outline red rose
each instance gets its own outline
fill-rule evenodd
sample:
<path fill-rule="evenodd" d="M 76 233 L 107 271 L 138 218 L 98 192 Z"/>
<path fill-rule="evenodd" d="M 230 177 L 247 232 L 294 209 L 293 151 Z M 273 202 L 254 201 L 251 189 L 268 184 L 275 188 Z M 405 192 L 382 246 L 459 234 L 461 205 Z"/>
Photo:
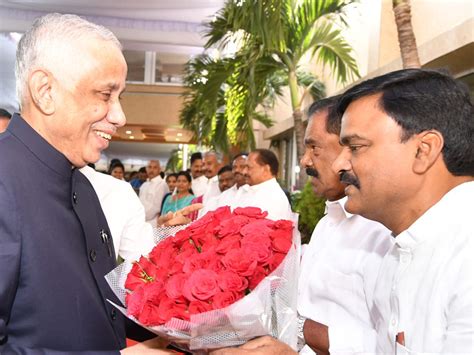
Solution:
<path fill-rule="evenodd" d="M 234 234 L 238 233 L 241 228 L 248 223 L 249 223 L 250 219 L 249 217 L 240 215 L 241 216 L 234 216 L 226 220 L 222 221 L 218 227 L 216 229 L 218 236 L 222 238 L 223 237 Z"/>
<path fill-rule="evenodd" d="M 230 235 L 221 239 L 219 244 L 216 247 L 216 252 L 220 254 L 226 254 L 229 250 L 240 248 L 241 235 Z"/>
<path fill-rule="evenodd" d="M 267 265 L 270 261 L 273 255 L 273 252 L 271 246 L 264 243 L 260 244 L 251 244 L 243 245 L 242 248 L 245 251 L 250 254 L 253 254 L 259 266 L 260 265 Z"/>
<path fill-rule="evenodd" d="M 177 300 L 183 297 L 183 289 L 186 279 L 187 281 L 187 276 L 182 273 L 171 276 L 168 280 L 167 280 L 165 288 L 167 296 L 171 299 Z"/>
<path fill-rule="evenodd" d="M 287 254 L 279 253 L 274 253 L 272 260 L 271 260 L 269 265 L 270 267 L 270 272 L 274 271 L 281 263 L 285 257 L 286 255 Z"/>
<path fill-rule="evenodd" d="M 282 253 L 287 253 L 290 248 L 292 244 L 292 241 L 286 238 L 280 237 L 276 237 L 278 238 L 274 238 L 272 242 L 272 246 L 274 251 Z"/>
<path fill-rule="evenodd" d="M 142 256 L 139 261 L 134 263 L 125 283 L 125 288 L 133 291 L 137 287 L 145 283 L 154 281 L 158 272 L 157 267 L 145 257 Z"/>
<path fill-rule="evenodd" d="M 261 219 L 265 218 L 268 214 L 267 210 L 262 212 L 261 208 L 255 207 L 247 207 L 241 208 L 243 207 L 239 207 L 235 209 L 234 209 L 233 213 L 236 215 L 244 215 L 253 218 Z"/>
<path fill-rule="evenodd" d="M 222 262 L 225 268 L 236 273 L 241 276 L 248 276 L 252 275 L 257 265 L 257 261 L 254 253 L 249 253 L 248 250 L 239 249 L 235 249 L 230 251 L 222 258 Z"/>
<path fill-rule="evenodd" d="M 232 304 L 243 295 L 243 291 L 239 294 L 230 291 L 226 291 L 224 292 L 220 292 L 213 296 L 212 303 L 213 309 L 219 309 L 224 308 Z"/>
<path fill-rule="evenodd" d="M 162 313 L 159 308 L 159 305 L 149 301 L 147 301 L 138 317 L 138 321 L 143 324 L 149 326 L 155 325 L 164 324 L 163 320 L 162 319 Z"/>
<path fill-rule="evenodd" d="M 272 229 L 268 227 L 264 220 L 256 220 L 244 226 L 240 229 L 240 234 L 245 237 L 262 237 L 269 238 L 270 234 L 274 231 Z M 261 221 L 263 222 L 265 223 L 261 223 Z"/>
<path fill-rule="evenodd" d="M 202 300 L 203 301 L 207 300 L 213 296 L 220 291 L 217 282 L 217 275 L 215 271 L 202 269 L 194 271 L 186 281 L 183 290 L 183 295 L 190 301 Z"/>
<path fill-rule="evenodd" d="M 251 290 L 255 289 L 260 282 L 268 275 L 267 271 L 261 266 L 258 266 L 255 271 L 254 274 L 249 277 L 249 289 Z"/>
<path fill-rule="evenodd" d="M 212 306 L 207 302 L 197 300 L 195 301 L 190 302 L 188 309 L 189 314 L 193 315 L 194 314 L 204 313 L 205 312 L 210 311 L 212 310 Z"/>
<path fill-rule="evenodd" d="M 228 219 L 232 214 L 231 210 L 229 206 L 222 206 L 213 211 L 213 216 L 216 220 L 220 221 Z"/>
<path fill-rule="evenodd" d="M 217 256 L 214 250 L 212 249 L 204 252 L 191 255 L 185 262 L 182 270 L 186 273 L 190 273 L 196 270 L 201 269 L 212 269 L 215 264 L 217 264 Z"/>
<path fill-rule="evenodd" d="M 145 302 L 145 298 L 144 285 L 143 283 L 142 285 L 134 290 L 134 292 L 127 294 L 126 297 L 127 313 L 137 318 L 142 310 Z"/>
<path fill-rule="evenodd" d="M 248 282 L 246 278 L 240 276 L 234 272 L 230 271 L 222 271 L 218 276 L 217 280 L 219 286 L 222 291 L 228 291 L 237 292 L 244 291 L 248 286 Z"/>
<path fill-rule="evenodd" d="M 293 228 L 293 222 L 288 220 L 277 220 L 274 225 L 274 228 L 277 229 L 291 231 Z"/>

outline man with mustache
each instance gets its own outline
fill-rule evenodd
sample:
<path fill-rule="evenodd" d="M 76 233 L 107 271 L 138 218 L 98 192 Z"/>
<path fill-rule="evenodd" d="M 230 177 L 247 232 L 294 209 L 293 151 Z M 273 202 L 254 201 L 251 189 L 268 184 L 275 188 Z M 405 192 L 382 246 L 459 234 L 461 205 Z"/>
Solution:
<path fill-rule="evenodd" d="M 408 69 L 394 72 L 360 83 L 343 94 L 337 109 L 342 116 L 341 141 L 345 148 L 334 164 L 335 170 L 348 177 L 346 210 L 383 223 L 391 232 L 396 242 L 384 258 L 374 294 L 374 313 L 377 326 L 377 353 L 464 353 L 474 353 L 473 306 L 474 301 L 473 282 L 474 229 L 472 207 L 474 196 L 474 112 L 469 90 L 449 76 L 435 71 L 419 69 Z"/>
<path fill-rule="evenodd" d="M 316 226 L 309 244 L 303 255 L 299 280 L 297 305 L 299 317 L 299 346 L 302 354 L 353 353 L 374 353 L 376 341 L 375 325 L 372 321 L 371 309 L 373 290 L 382 259 L 391 245 L 388 231 L 383 225 L 349 213 L 343 208 L 346 200 L 344 190 L 345 186 L 340 182 L 338 174 L 332 170 L 332 165 L 343 148 L 339 143 L 340 117 L 334 109 L 338 96 L 314 102 L 308 110 L 308 124 L 305 134 L 306 151 L 300 163 L 312 178 L 312 182 L 316 195 L 327 199 L 327 213 Z M 269 337 L 262 337 L 245 345 L 240 349 L 226 349 L 216 354 L 294 354 L 294 351 L 284 344 Z"/>

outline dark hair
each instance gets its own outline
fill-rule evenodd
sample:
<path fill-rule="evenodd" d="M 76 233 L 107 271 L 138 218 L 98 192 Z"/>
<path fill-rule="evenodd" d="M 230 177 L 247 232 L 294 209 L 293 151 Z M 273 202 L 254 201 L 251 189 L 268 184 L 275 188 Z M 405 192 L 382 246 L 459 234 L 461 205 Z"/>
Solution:
<path fill-rule="evenodd" d="M 363 82 L 346 91 L 341 97 L 338 104 L 337 110 L 341 117 L 351 102 L 363 97 L 380 93 L 379 107 L 401 127 L 402 131 L 401 142 L 405 142 L 414 135 L 427 130 L 437 130 L 442 134 L 444 141 L 442 152 L 443 158 L 449 172 L 456 176 L 474 176 L 474 113 L 469 91 L 466 86 L 443 72 L 423 69 L 405 69 L 386 74 Z"/>
<path fill-rule="evenodd" d="M 247 158 L 248 154 L 247 152 L 241 152 L 237 154 L 232 158 L 232 164 L 237 158 L 242 157 Z"/>
<path fill-rule="evenodd" d="M 176 174 L 175 174 L 177 178 L 180 176 L 184 176 L 188 181 L 190 184 L 192 181 L 192 179 L 190 173 L 186 171 L 181 171 Z"/>
<path fill-rule="evenodd" d="M 201 152 L 196 152 L 192 154 L 190 160 L 190 164 L 191 166 L 194 162 L 194 161 L 198 160 L 202 160 L 203 159 L 202 154 Z"/>
<path fill-rule="evenodd" d="M 125 172 L 125 170 L 124 166 L 121 162 L 120 160 L 116 159 L 110 166 L 108 172 L 108 174 L 111 174 L 114 169 L 118 167 L 122 168 L 123 172 Z"/>
<path fill-rule="evenodd" d="M 164 171 L 161 171 L 160 174 L 159 174 L 162 179 L 166 178 L 165 177 L 165 175 Z"/>
<path fill-rule="evenodd" d="M 171 173 L 167 175 L 165 180 L 167 183 L 170 177 L 175 177 L 177 180 L 178 174 L 179 173 Z"/>
<path fill-rule="evenodd" d="M 12 116 L 8 111 L 2 108 L 0 108 L 0 117 L 4 117 L 8 119 L 10 119 Z"/>
<path fill-rule="evenodd" d="M 326 131 L 329 133 L 339 135 L 341 127 L 341 116 L 337 110 L 337 104 L 341 96 L 339 95 L 326 98 L 313 102 L 308 109 L 307 114 L 308 120 L 312 118 L 313 115 L 323 110 L 327 109 L 328 113 L 326 123 Z"/>
<path fill-rule="evenodd" d="M 279 164 L 278 160 L 276 156 L 271 150 L 265 149 L 257 149 L 251 152 L 252 153 L 257 153 L 257 159 L 256 159 L 259 165 L 269 165 L 272 175 L 275 176 L 278 174 Z"/>
<path fill-rule="evenodd" d="M 220 175 L 226 172 L 232 172 L 232 167 L 230 165 L 226 165 L 219 169 L 219 170 L 217 174 L 218 175 Z"/>
<path fill-rule="evenodd" d="M 140 173 L 146 173 L 146 167 L 142 167 L 137 171 Z"/>

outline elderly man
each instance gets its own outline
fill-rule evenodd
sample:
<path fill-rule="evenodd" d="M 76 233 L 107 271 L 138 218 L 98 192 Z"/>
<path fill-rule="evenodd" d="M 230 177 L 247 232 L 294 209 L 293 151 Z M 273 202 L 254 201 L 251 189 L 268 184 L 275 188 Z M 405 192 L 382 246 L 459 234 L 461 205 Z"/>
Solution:
<path fill-rule="evenodd" d="M 165 181 L 160 175 L 161 169 L 160 162 L 157 160 L 150 160 L 146 168 L 148 177 L 147 181 L 140 186 L 139 197 L 145 209 L 145 213 L 146 221 L 154 227 L 157 225 L 157 219 L 160 215 L 162 202 L 165 195 L 168 193 L 169 189 Z"/>
<path fill-rule="evenodd" d="M 250 206 L 258 207 L 268 212 L 268 218 L 276 220 L 281 219 L 292 219 L 292 211 L 288 199 L 281 187 L 276 180 L 279 166 L 278 160 L 274 153 L 267 149 L 257 149 L 249 154 L 243 173 L 248 183 L 239 189 L 231 206 L 231 208 Z"/>
<path fill-rule="evenodd" d="M 115 253 L 108 226 L 97 197 L 89 181 L 77 168 L 98 160 L 117 128 L 124 125 L 125 117 L 118 99 L 125 86 L 127 67 L 117 38 L 108 30 L 71 15 L 50 14 L 36 20 L 19 42 L 16 63 L 17 91 L 21 104 L 21 115 L 15 114 L 0 141 L 0 326 L 0 354 L 76 353 L 117 354 L 125 345 L 124 319 L 106 299 L 117 300 L 103 277 L 115 266 Z M 141 344 L 135 348 L 126 349 L 123 353 L 139 354 L 146 346 Z"/>
<path fill-rule="evenodd" d="M 9 123 L 11 118 L 11 114 L 6 110 L 2 108 L 0 108 L 0 133 L 4 132 L 6 129 Z"/>
<path fill-rule="evenodd" d="M 206 178 L 208 179 L 207 184 L 206 192 L 204 193 L 202 202 L 205 206 L 208 201 L 212 198 L 216 196 L 220 195 L 221 191 L 220 191 L 218 182 L 218 178 L 217 174 L 222 165 L 220 156 L 214 151 L 209 151 L 204 154 L 204 173 Z"/>
<path fill-rule="evenodd" d="M 201 152 L 196 152 L 191 155 L 190 163 L 190 167 L 192 179 L 192 186 L 193 194 L 197 197 L 202 196 L 206 192 L 207 188 L 208 179 L 204 176 L 203 169 L 203 158 Z"/>
<path fill-rule="evenodd" d="M 340 139 L 345 148 L 334 165 L 346 187 L 347 201 L 345 206 L 347 210 L 380 222 L 392 231 L 396 243 L 386 256 L 379 274 L 374 297 L 374 311 L 378 334 L 377 353 L 474 353 L 473 307 L 474 303 L 473 282 L 474 229 L 472 207 L 474 195 L 474 112 L 469 90 L 449 76 L 435 71 L 416 69 L 408 69 L 391 73 L 360 83 L 343 94 L 337 110 L 343 115 Z"/>

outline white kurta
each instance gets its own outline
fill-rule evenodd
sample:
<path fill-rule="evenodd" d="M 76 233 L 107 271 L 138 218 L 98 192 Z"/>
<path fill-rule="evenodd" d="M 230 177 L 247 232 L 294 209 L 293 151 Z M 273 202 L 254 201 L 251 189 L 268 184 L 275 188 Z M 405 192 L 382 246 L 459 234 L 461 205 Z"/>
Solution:
<path fill-rule="evenodd" d="M 283 219 L 293 220 L 293 213 L 288 199 L 275 178 L 273 178 L 262 183 L 253 186 L 245 185 L 239 188 L 231 205 L 231 208 L 251 206 L 260 208 L 264 211 L 268 212 L 267 218 L 274 220 Z"/>
<path fill-rule="evenodd" d="M 235 183 L 232 187 L 226 190 L 219 195 L 212 198 L 208 200 L 206 204 L 199 212 L 198 217 L 201 217 L 208 212 L 216 209 L 223 206 L 230 206 L 235 199 L 238 189 Z"/>
<path fill-rule="evenodd" d="M 131 260 L 136 260 L 142 255 L 146 255 L 154 246 L 152 229 L 151 225 L 145 222 L 145 213 L 144 208 L 135 192 L 129 183 L 115 178 L 109 175 L 98 172 L 87 166 L 79 169 L 87 178 L 91 183 L 98 197 L 112 236 L 116 254 L 124 259 Z"/>
<path fill-rule="evenodd" d="M 302 259 L 298 291 L 298 313 L 302 316 L 328 326 L 330 350 L 331 354 L 346 353 L 374 353 L 376 348 L 376 336 L 375 325 L 371 317 L 371 309 L 375 284 L 380 266 L 384 256 L 393 243 L 389 230 L 379 223 L 346 212 L 343 206 L 347 199 L 346 197 L 337 201 L 327 202 L 326 214 L 318 223 Z M 313 354 L 312 350 L 306 346 L 301 353 Z"/>
<path fill-rule="evenodd" d="M 194 196 L 198 197 L 202 195 L 206 192 L 208 185 L 208 179 L 203 175 L 199 177 L 198 178 L 192 179 L 192 188 Z"/>
<path fill-rule="evenodd" d="M 207 202 L 211 199 L 215 197 L 220 195 L 221 193 L 220 189 L 219 188 L 218 177 L 217 175 L 213 177 L 209 179 L 208 178 L 206 191 L 203 196 L 203 203 L 205 206 Z"/>
<path fill-rule="evenodd" d="M 152 179 L 147 181 L 140 186 L 139 196 L 140 200 L 144 206 L 145 210 L 146 221 L 156 228 L 157 218 L 161 210 L 161 206 L 163 201 L 164 196 L 169 192 L 169 188 L 165 181 L 158 175 Z"/>
<path fill-rule="evenodd" d="M 473 310 L 474 254 L 474 217 L 472 204 L 474 200 L 474 182 L 468 182 L 454 188 L 426 212 L 407 229 L 395 238 L 396 243 L 384 259 L 376 288 L 375 299 L 375 306 L 378 335 L 377 352 L 394 354 L 431 353 L 443 353 L 474 354 Z M 404 332 L 405 347 L 395 343 L 396 334 Z"/>

